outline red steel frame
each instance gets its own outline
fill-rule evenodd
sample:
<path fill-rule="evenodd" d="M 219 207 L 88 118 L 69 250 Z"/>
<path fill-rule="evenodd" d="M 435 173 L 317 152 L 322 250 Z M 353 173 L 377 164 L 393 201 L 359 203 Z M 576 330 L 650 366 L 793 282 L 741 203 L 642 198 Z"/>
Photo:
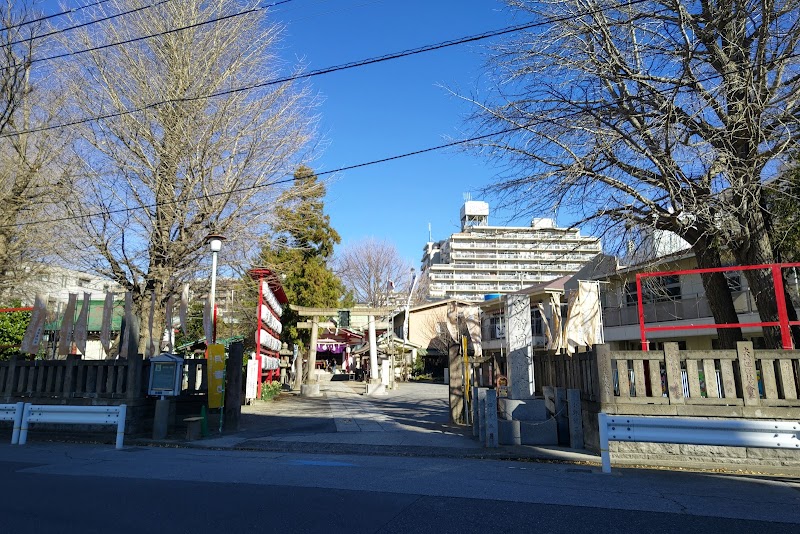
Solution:
<path fill-rule="evenodd" d="M 713 328 L 772 327 L 780 327 L 783 350 L 789 350 L 793 349 L 790 326 L 800 326 L 800 321 L 789 321 L 784 293 L 784 286 L 781 270 L 787 268 L 800 267 L 800 263 L 778 263 L 772 264 L 750 265 L 746 266 L 664 271 L 649 273 L 636 273 L 636 280 L 638 312 L 642 350 L 646 351 L 650 348 L 646 336 L 647 332 L 688 330 Z M 757 270 L 755 269 L 770 269 L 772 276 L 778 311 L 778 322 L 765 322 L 739 323 L 665 326 L 645 327 L 641 278 L 678 275 L 699 274 L 719 272 Z"/>

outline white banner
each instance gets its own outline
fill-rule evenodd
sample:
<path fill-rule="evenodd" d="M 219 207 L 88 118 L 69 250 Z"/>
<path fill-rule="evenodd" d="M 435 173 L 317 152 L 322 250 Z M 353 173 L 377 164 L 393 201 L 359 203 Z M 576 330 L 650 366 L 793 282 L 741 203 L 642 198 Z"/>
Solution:
<path fill-rule="evenodd" d="M 121 334 L 121 343 L 119 349 L 119 358 L 124 359 L 128 358 L 129 339 L 131 334 L 132 310 L 132 294 L 129 290 L 125 295 L 124 312 L 124 321 L 125 327 Z"/>
<path fill-rule="evenodd" d="M 187 317 L 188 313 L 189 287 L 188 283 L 183 285 L 183 289 L 181 295 L 179 311 L 180 325 L 182 331 L 184 335 L 187 335 L 188 323 Z"/>
<path fill-rule="evenodd" d="M 85 356 L 88 334 L 88 321 L 90 306 L 91 293 L 84 292 L 83 300 L 80 312 L 74 327 L 74 340 L 77 348 L 80 353 Z"/>
<path fill-rule="evenodd" d="M 148 339 L 145 357 L 150 358 L 156 354 L 156 349 L 153 336 L 154 320 L 156 301 L 156 295 L 154 291 L 151 294 L 151 299 L 148 320 Z"/>
<path fill-rule="evenodd" d="M 23 338 L 20 350 L 24 353 L 30 354 L 34 354 L 38 353 L 42 337 L 43 328 L 46 317 L 46 313 L 47 295 L 43 294 L 36 294 L 34 308 L 31 313 L 31 318 Z"/>
<path fill-rule="evenodd" d="M 171 353 L 174 347 L 174 334 L 173 319 L 174 299 L 175 301 L 174 295 L 170 295 L 166 303 L 165 316 L 165 325 L 166 341 L 165 352 Z"/>
<path fill-rule="evenodd" d="M 73 329 L 75 317 L 75 313 L 77 294 L 71 293 L 70 292 L 67 305 L 62 318 L 61 328 L 59 334 L 58 347 L 57 354 L 64 356 L 70 353 L 73 335 Z"/>
<path fill-rule="evenodd" d="M 213 313 L 211 309 L 211 305 L 210 298 L 206 297 L 203 313 L 203 327 L 205 336 L 206 344 L 210 344 L 213 339 Z"/>
<path fill-rule="evenodd" d="M 109 292 L 106 294 L 103 308 L 101 329 L 100 336 L 100 342 L 107 356 L 110 352 L 111 342 L 111 328 L 112 324 L 114 300 L 113 293 Z"/>

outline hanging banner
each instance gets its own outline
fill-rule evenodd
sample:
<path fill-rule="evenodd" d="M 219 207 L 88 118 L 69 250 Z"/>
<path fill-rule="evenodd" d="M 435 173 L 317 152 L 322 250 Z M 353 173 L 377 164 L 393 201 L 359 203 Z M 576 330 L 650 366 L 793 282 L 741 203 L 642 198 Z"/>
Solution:
<path fill-rule="evenodd" d="M 210 344 L 213 339 L 213 313 L 211 309 L 211 303 L 210 298 L 206 298 L 203 313 L 203 326 L 206 345 Z"/>
<path fill-rule="evenodd" d="M 74 327 L 74 338 L 75 344 L 78 350 L 82 355 L 86 356 L 86 349 L 88 334 L 88 320 L 90 305 L 91 293 L 84 292 L 83 300 L 80 312 Z"/>
<path fill-rule="evenodd" d="M 69 295 L 67 306 L 62 317 L 62 322 L 59 336 L 57 354 L 64 356 L 70 353 L 73 336 L 73 329 L 75 317 L 75 313 L 77 294 L 71 292 Z"/>
<path fill-rule="evenodd" d="M 188 282 L 187 284 L 184 284 L 183 289 L 181 294 L 179 312 L 180 326 L 182 331 L 184 335 L 188 335 L 188 322 L 187 318 L 188 314 L 189 286 Z"/>
<path fill-rule="evenodd" d="M 148 340 L 146 348 L 146 353 L 145 357 L 150 358 L 156 354 L 156 350 L 155 343 L 153 337 L 154 318 L 156 303 L 156 296 L 154 290 L 151 294 L 151 298 L 149 314 L 148 319 Z"/>
<path fill-rule="evenodd" d="M 121 342 L 119 350 L 119 358 L 128 359 L 129 339 L 131 334 L 132 310 L 132 294 L 129 290 L 125 295 L 124 308 L 124 322 L 125 326 L 121 334 Z"/>
<path fill-rule="evenodd" d="M 42 332 L 46 317 L 46 310 L 47 296 L 44 294 L 36 294 L 34 307 L 31 313 L 31 318 L 23 338 L 20 351 L 29 354 L 34 354 L 38 353 L 42 337 Z"/>
<path fill-rule="evenodd" d="M 105 298 L 102 315 L 102 319 L 100 337 L 100 342 L 106 354 L 110 354 L 111 340 L 111 330 L 114 302 L 113 297 L 113 293 L 107 292 Z"/>
<path fill-rule="evenodd" d="M 165 321 L 166 343 L 165 352 L 171 353 L 173 349 L 174 345 L 173 311 L 174 305 L 174 295 L 170 295 L 166 303 L 165 316 Z"/>
<path fill-rule="evenodd" d="M 208 387 L 208 408 L 221 408 L 223 404 L 224 390 L 225 350 L 223 344 L 208 344 L 206 353 L 207 359 Z"/>
<path fill-rule="evenodd" d="M 245 399 L 256 399 L 257 393 L 257 386 L 261 371 L 258 367 L 258 361 L 254 359 L 247 360 L 245 389 Z"/>

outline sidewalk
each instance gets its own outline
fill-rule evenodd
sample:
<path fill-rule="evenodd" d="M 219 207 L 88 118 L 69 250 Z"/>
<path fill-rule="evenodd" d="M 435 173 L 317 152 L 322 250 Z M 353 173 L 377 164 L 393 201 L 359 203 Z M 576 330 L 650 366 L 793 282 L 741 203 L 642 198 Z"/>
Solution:
<path fill-rule="evenodd" d="M 188 447 L 294 452 L 463 458 L 526 459 L 544 461 L 599 464 L 599 457 L 586 452 L 556 447 L 504 446 L 494 449 L 485 448 L 473 437 L 471 428 L 450 424 L 446 384 L 400 383 L 384 396 L 363 396 L 364 384 L 360 382 L 331 381 L 327 375 L 322 375 L 319 398 L 304 398 L 295 393 L 284 393 L 276 400 L 243 407 L 242 419 L 239 432 L 220 435 L 212 430 L 212 437 L 182 444 Z"/>

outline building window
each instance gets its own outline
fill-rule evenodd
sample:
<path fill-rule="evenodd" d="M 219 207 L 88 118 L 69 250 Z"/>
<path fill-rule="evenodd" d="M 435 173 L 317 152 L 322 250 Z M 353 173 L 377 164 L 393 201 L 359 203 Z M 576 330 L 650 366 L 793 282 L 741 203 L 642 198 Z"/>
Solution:
<path fill-rule="evenodd" d="M 544 325 L 543 318 L 541 312 L 538 308 L 531 309 L 531 319 L 532 335 L 538 337 L 544 337 Z"/>
<path fill-rule="evenodd" d="M 505 332 L 503 323 L 502 316 L 494 316 L 489 319 L 490 330 L 489 335 L 490 339 L 501 339 L 505 337 Z"/>
<path fill-rule="evenodd" d="M 641 299 L 647 303 L 668 301 L 681 299 L 681 292 L 680 279 L 678 275 L 666 275 L 668 276 L 651 277 L 643 278 L 641 282 L 643 294 Z M 625 286 L 625 301 L 628 306 L 635 306 L 638 302 L 638 296 L 636 282 L 628 282 Z"/>
<path fill-rule="evenodd" d="M 87 278 L 79 278 L 78 281 L 78 285 L 82 287 L 88 287 L 91 283 L 91 279 Z"/>

